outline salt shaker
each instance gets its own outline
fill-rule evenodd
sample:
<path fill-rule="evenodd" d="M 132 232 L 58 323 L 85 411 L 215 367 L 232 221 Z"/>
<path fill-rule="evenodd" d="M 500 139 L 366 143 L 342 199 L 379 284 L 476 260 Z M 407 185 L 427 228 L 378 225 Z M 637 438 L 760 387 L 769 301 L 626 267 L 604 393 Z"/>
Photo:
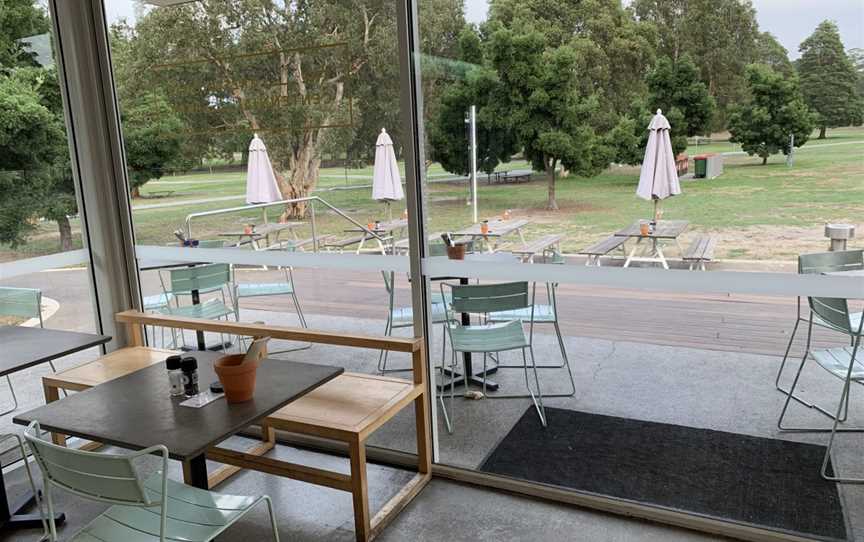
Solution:
<path fill-rule="evenodd" d="M 197 362 L 196 358 L 192 357 L 186 357 L 182 359 L 181 366 L 184 388 L 185 396 L 196 396 L 199 392 Z"/>
<path fill-rule="evenodd" d="M 171 396 L 179 396 L 184 395 L 183 375 L 181 369 L 182 357 L 178 355 L 173 355 L 166 358 L 166 367 L 168 372 L 168 376 Z"/>

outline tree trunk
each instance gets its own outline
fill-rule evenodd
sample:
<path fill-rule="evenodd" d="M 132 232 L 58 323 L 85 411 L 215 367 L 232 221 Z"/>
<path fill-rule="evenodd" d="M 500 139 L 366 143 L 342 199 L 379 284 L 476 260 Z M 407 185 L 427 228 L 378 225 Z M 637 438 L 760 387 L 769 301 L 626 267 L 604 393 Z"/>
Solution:
<path fill-rule="evenodd" d="M 61 251 L 69 251 L 73 249 L 72 240 L 72 233 L 70 221 L 67 216 L 64 215 L 57 219 L 60 238 L 60 245 Z"/>
<path fill-rule="evenodd" d="M 549 178 L 548 191 L 547 210 L 556 211 L 559 209 L 555 195 L 555 185 L 556 179 L 555 175 L 556 161 L 554 158 L 550 163 L 551 165 L 547 167 L 547 173 Z"/>
<path fill-rule="evenodd" d="M 131 189 L 131 196 L 134 200 L 141 197 L 140 191 L 140 187 L 138 186 L 133 186 Z"/>
<path fill-rule="evenodd" d="M 762 165 L 766 165 L 768 160 L 768 156 L 766 155 L 764 156 L 762 156 Z"/>
<path fill-rule="evenodd" d="M 820 132 L 818 138 L 819 139 L 826 139 L 826 135 L 827 127 L 825 126 L 821 126 L 820 128 Z"/>

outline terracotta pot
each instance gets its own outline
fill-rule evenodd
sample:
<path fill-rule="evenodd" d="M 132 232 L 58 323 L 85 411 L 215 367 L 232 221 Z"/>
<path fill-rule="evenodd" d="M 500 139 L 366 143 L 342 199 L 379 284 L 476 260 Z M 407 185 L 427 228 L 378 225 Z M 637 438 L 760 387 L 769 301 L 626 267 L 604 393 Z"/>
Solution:
<path fill-rule="evenodd" d="M 220 357 L 214 364 L 214 369 L 223 387 L 227 403 L 238 403 L 251 400 L 254 394 L 258 361 L 243 362 L 245 354 L 236 354 Z"/>
<path fill-rule="evenodd" d="M 452 260 L 464 260 L 466 250 L 466 246 L 463 244 L 455 244 L 457 245 L 446 246 L 448 258 Z"/>

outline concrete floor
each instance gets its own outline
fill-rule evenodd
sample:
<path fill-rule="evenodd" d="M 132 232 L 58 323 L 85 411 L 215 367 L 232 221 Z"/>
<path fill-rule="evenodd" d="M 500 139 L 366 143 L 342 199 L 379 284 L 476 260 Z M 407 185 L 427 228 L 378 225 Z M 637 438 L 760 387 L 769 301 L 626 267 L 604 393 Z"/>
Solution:
<path fill-rule="evenodd" d="M 479 540 L 624 542 L 637 540 L 645 542 L 706 542 L 723 539 L 698 533 L 553 503 L 544 502 L 436 479 L 412 502 L 376 540 L 387 542 L 414 540 L 426 542 L 443 542 Z M 346 493 L 252 472 L 242 472 L 217 488 L 222 493 L 250 495 L 269 494 L 273 500 L 282 540 L 294 542 L 350 542 L 354 540 L 351 498 Z M 56 508 L 66 513 L 68 522 L 57 531 L 61 540 L 65 540 L 106 508 L 101 504 L 89 502 L 70 494 L 56 492 Z M 375 511 L 410 477 L 411 473 L 374 465 L 369 465 L 370 505 Z M 259 542 L 271 540 L 266 513 L 263 509 L 252 512 L 218 539 L 227 542 Z M 347 461 L 327 456 L 281 446 L 276 449 L 276 457 L 332 468 L 347 467 Z M 38 542 L 41 536 L 41 528 L 0 534 L 0 542 Z M 22 468 L 5 475 L 9 494 L 13 497 L 25 489 L 26 481 Z M 171 477 L 180 477 L 179 465 L 172 464 Z M 235 439 L 234 445 L 243 446 L 241 439 Z M 149 463 L 142 471 L 153 469 Z"/>
<path fill-rule="evenodd" d="M 794 435 L 778 433 L 775 422 L 784 397 L 772 388 L 778 357 L 569 336 L 565 339 L 576 381 L 576 393 L 572 398 L 548 399 L 547 405 L 618 416 L 823 444 L 825 435 Z M 385 534 L 384 540 L 404 540 L 411 533 L 425 533 L 421 540 L 489 538 L 491 532 L 495 538 L 557 540 L 709 540 L 698 535 L 591 512 L 536 502 L 436 480 Z M 350 499 L 336 492 L 293 482 L 261 478 L 255 473 L 243 473 L 219 490 L 253 494 L 264 492 L 280 497 L 280 517 L 286 533 L 296 532 L 296 540 L 350 540 Z M 456 425 L 454 435 L 448 435 L 438 415 L 439 457 L 441 463 L 475 469 L 531 404 L 526 399 L 468 401 L 457 397 L 453 415 Z M 306 351 L 283 355 L 289 359 L 340 365 L 351 371 L 374 372 L 378 353 L 320 345 Z M 92 320 L 81 301 L 87 294 L 76 281 L 62 280 L 43 286 L 57 297 L 74 296 L 79 304 L 64 303 L 51 322 L 51 327 L 85 330 Z M 403 451 L 414 451 L 411 414 L 406 411 L 376 433 L 370 444 Z M 836 448 L 834 462 L 843 474 L 864 476 L 864 436 L 843 435 Z M 384 329 L 380 320 L 309 314 L 311 327 L 378 334 Z M 817 369 L 804 373 L 801 392 L 826 404 L 832 405 L 839 393 L 839 382 Z M 22 410 L 42 403 L 40 379 L 48 367 L 37 367 L 13 376 Z M 855 540 L 864 540 L 864 488 L 846 485 L 840 487 Z M 373 502 L 382 503 L 399 486 L 399 471 L 374 467 Z M 538 362 L 557 362 L 560 358 L 553 336 L 541 332 L 535 341 Z M 294 314 L 246 309 L 243 320 L 294 325 Z M 545 370 L 540 374 L 545 393 L 561 391 L 567 386 L 564 370 Z M 522 391 L 525 382 L 520 371 L 510 370 L 494 375 L 504 391 Z M 864 395 L 860 390 L 853 391 L 851 419 L 864 420 Z M 823 423 L 827 420 L 801 408 L 794 408 L 790 421 Z M 89 351 L 58 361 L 58 368 L 74 366 L 96 355 Z M 237 528 L 227 540 L 257 540 L 258 531 Z M 81 523 L 100 509 L 73 503 Z M 437 364 L 440 350 L 440 330 L 436 330 L 431 349 Z M 10 414 L 0 419 L 0 431 L 12 430 Z M 407 357 L 393 356 L 391 366 L 408 366 Z M 279 453 L 302 453 L 282 448 Z M 0 402 L 9 396 L 0 391 Z M 304 506 L 289 506 L 300 501 Z"/>

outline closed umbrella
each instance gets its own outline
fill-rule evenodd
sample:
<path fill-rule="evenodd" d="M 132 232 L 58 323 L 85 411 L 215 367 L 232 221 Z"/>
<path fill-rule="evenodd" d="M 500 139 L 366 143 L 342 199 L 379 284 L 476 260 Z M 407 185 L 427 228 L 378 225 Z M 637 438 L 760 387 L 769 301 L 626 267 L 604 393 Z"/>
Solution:
<path fill-rule="evenodd" d="M 246 202 L 250 204 L 270 203 L 283 200 L 278 186 L 274 171 L 264 143 L 256 133 L 250 143 L 247 173 Z"/>
<path fill-rule="evenodd" d="M 670 124 L 659 108 L 656 115 L 652 119 L 648 127 L 649 133 L 648 141 L 641 169 L 639 183 L 637 189 L 637 196 L 646 200 L 653 200 L 655 204 L 654 219 L 658 220 L 658 205 L 661 200 L 681 193 L 674 154 L 671 143 L 670 132 Z"/>
<path fill-rule="evenodd" d="M 388 218 L 392 218 L 390 207 L 390 202 L 405 199 L 398 164 L 396 158 L 392 140 L 383 127 L 376 141 L 376 149 L 373 173 L 373 182 L 372 199 L 387 204 Z"/>

